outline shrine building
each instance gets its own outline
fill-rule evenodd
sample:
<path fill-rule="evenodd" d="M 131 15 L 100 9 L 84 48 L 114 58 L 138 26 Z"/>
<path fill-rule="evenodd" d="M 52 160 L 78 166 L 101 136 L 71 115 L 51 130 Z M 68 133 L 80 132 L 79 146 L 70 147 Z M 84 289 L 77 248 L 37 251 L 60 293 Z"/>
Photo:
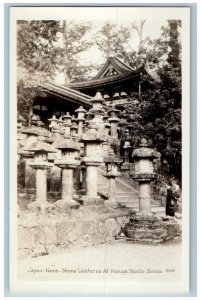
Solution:
<path fill-rule="evenodd" d="M 97 92 L 100 92 L 105 101 L 106 106 L 113 106 L 123 111 L 125 105 L 129 105 L 130 102 L 139 103 L 142 94 L 147 92 L 148 90 L 153 89 L 158 79 L 152 70 L 148 70 L 143 66 L 137 69 L 134 69 L 115 56 L 110 56 L 96 76 L 90 80 L 79 82 L 72 82 L 67 85 L 57 84 L 51 82 L 43 84 L 42 88 L 44 96 L 39 96 L 34 99 L 33 104 L 33 114 L 37 114 L 45 124 L 48 124 L 47 120 L 54 114 L 57 118 L 66 114 L 67 110 L 72 115 L 79 106 L 83 106 L 86 109 L 90 109 L 92 105 L 90 102 L 91 98 L 95 96 Z"/>

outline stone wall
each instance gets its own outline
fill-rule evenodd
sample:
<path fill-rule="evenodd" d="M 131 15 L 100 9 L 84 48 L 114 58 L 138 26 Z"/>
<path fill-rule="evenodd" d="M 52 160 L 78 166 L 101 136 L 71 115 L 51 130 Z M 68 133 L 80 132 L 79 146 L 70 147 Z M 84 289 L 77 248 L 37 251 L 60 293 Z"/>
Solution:
<path fill-rule="evenodd" d="M 29 217 L 19 218 L 18 227 L 18 254 L 20 259 L 31 257 L 35 257 L 43 255 L 46 255 L 57 252 L 58 250 L 76 247 L 83 247 L 101 244 L 112 241 L 120 234 L 122 230 L 129 221 L 128 213 L 124 212 L 116 212 L 112 213 L 106 213 L 105 215 L 101 214 L 97 217 L 92 214 L 91 218 L 85 220 L 79 216 L 61 216 L 58 218 L 52 217 L 42 217 L 29 214 Z"/>

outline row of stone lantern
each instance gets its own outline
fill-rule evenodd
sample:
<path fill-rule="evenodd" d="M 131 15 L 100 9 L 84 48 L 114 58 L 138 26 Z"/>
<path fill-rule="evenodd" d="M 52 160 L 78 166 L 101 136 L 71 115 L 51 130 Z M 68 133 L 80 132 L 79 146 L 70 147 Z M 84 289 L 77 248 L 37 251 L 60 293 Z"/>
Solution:
<path fill-rule="evenodd" d="M 52 135 L 56 141 L 53 145 L 60 154 L 56 159 L 52 159 L 55 166 L 58 166 L 62 171 L 62 199 L 55 204 L 64 203 L 69 207 L 78 206 L 77 202 L 73 200 L 73 172 L 80 164 L 79 151 L 80 153 L 80 147 L 84 146 L 84 151 L 82 159 L 82 181 L 86 183 L 86 194 L 80 199 L 85 203 L 99 203 L 101 200 L 97 192 L 97 168 L 104 162 L 107 168 L 106 174 L 109 184 L 109 200 L 105 203 L 115 207 L 119 206 L 115 199 L 115 178 L 120 175 L 117 169 L 122 162 L 108 146 L 107 138 L 108 136 L 108 129 L 110 128 L 112 136 L 117 140 L 117 125 L 119 121 L 118 117 L 119 111 L 116 109 L 110 109 L 105 117 L 103 107 L 104 101 L 98 93 L 92 100 L 93 107 L 89 110 L 88 115 L 82 107 L 76 110 L 78 114 L 77 120 L 67 112 L 61 119 L 49 118 Z M 32 136 L 32 142 L 36 142 L 25 152 L 34 155 L 34 162 L 29 165 L 36 170 L 36 202 L 29 205 L 37 208 L 41 198 L 41 211 L 44 210 L 46 199 L 46 191 L 47 169 L 51 168 L 54 164 L 48 163 L 48 155 L 56 152 L 50 145 L 52 142 L 50 134 L 36 117 L 33 121 L 33 127 L 25 133 Z M 140 210 L 149 212 L 151 195 L 150 188 L 150 181 L 155 178 L 152 170 L 147 167 L 155 157 L 155 153 L 148 148 L 146 142 L 142 141 L 140 148 L 136 150 L 133 154 L 136 164 L 134 179 L 139 182 L 140 188 Z M 124 143 L 125 156 L 123 168 L 127 168 L 129 164 L 130 139 L 129 130 L 125 128 L 125 145 Z M 38 131 L 43 132 L 44 140 L 37 143 L 37 139 L 33 137 L 39 135 Z M 104 153 L 101 150 L 101 145 L 107 146 Z M 85 120 L 85 115 L 87 115 L 88 120 Z M 108 119 L 110 123 L 104 122 Z M 77 127 L 77 121 L 79 122 Z"/>
<path fill-rule="evenodd" d="M 97 195 L 97 168 L 103 161 L 106 166 L 106 172 L 105 176 L 108 178 L 109 186 L 109 196 L 105 204 L 117 208 L 119 205 L 115 197 L 115 178 L 119 176 L 118 167 L 122 162 L 110 149 L 108 156 L 103 159 L 100 155 L 100 144 L 104 141 L 98 134 L 95 128 L 91 125 L 87 133 L 81 138 L 85 145 L 85 155 L 83 161 L 86 167 L 86 195 L 81 198 L 84 204 L 96 204 L 101 202 L 101 198 Z M 156 175 L 153 171 L 153 160 L 158 157 L 158 153 L 154 150 L 147 147 L 147 142 L 144 138 L 140 143 L 140 148 L 134 150 L 133 155 L 135 162 L 135 173 L 132 178 L 139 183 L 139 213 L 144 214 L 151 214 L 151 193 L 150 182 L 156 178 Z M 55 161 L 55 165 L 59 166 L 62 170 L 62 199 L 55 202 L 55 206 L 60 205 L 68 207 L 74 207 L 80 205 L 75 201 L 73 199 L 73 170 L 81 164 L 76 154 L 80 150 L 77 142 L 72 140 L 66 139 L 62 144 L 57 147 L 62 153 L 61 158 Z M 34 162 L 30 163 L 31 167 L 36 170 L 36 197 L 35 201 L 29 204 L 29 209 L 36 210 L 43 212 L 51 205 L 47 202 L 47 193 L 46 189 L 47 183 L 47 169 L 51 168 L 54 165 L 47 161 L 47 154 L 50 153 L 55 152 L 50 145 L 42 141 L 33 144 L 29 151 L 34 153 Z"/>

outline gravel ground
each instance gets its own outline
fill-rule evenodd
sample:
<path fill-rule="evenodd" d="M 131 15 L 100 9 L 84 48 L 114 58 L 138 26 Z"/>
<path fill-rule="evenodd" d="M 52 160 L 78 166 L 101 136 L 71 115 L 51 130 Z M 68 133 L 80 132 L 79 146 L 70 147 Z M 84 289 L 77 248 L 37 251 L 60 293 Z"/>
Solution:
<path fill-rule="evenodd" d="M 18 280 L 66 280 L 113 280 L 117 281 L 128 280 L 134 280 L 138 281 L 143 280 L 155 281 L 156 280 L 166 280 L 170 281 L 179 280 L 180 276 L 181 256 L 181 242 L 172 242 L 167 244 L 151 245 L 147 245 L 128 243 L 121 241 L 117 241 L 111 244 L 107 244 L 91 247 L 61 251 L 59 253 L 35 258 L 18 261 Z"/>

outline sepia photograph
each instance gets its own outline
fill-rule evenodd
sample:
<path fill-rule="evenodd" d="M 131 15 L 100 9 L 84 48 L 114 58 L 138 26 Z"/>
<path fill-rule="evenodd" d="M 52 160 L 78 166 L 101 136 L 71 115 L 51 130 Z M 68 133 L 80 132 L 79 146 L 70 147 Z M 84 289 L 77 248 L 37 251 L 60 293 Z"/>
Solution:
<path fill-rule="evenodd" d="M 16 292 L 46 293 L 71 294 L 75 296 L 96 295 L 119 295 L 188 293 L 189 287 L 189 102 L 190 8 L 178 7 L 14 7 L 10 8 L 10 127 L 10 219 L 10 290 Z"/>

